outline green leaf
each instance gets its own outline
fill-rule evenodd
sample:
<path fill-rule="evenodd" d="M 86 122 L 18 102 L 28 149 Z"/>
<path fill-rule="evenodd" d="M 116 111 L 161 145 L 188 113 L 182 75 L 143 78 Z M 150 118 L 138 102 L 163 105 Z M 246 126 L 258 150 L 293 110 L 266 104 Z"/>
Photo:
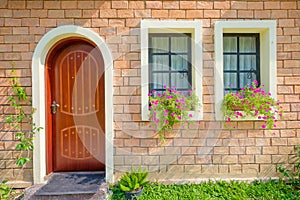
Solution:
<path fill-rule="evenodd" d="M 18 167 L 20 167 L 24 165 L 28 162 L 30 162 L 30 158 L 26 157 L 22 158 L 20 158 L 18 159 L 16 164 L 17 164 Z"/>
<path fill-rule="evenodd" d="M 129 187 L 127 187 L 122 184 L 119 185 L 121 190 L 125 192 L 130 191 L 131 191 Z"/>

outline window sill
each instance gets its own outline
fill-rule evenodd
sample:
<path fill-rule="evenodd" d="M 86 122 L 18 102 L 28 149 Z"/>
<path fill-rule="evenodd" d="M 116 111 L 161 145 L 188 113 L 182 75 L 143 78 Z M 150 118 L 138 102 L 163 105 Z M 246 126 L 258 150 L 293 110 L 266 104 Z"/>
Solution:
<path fill-rule="evenodd" d="M 244 112 L 243 111 L 235 110 L 238 111 L 241 113 L 242 113 L 243 117 L 235 118 L 231 118 L 231 121 L 262 121 L 265 119 L 260 118 L 262 119 L 258 119 L 258 117 L 246 116 Z M 278 118 L 278 114 L 279 113 L 275 114 L 275 119 L 278 120 L 279 116 Z M 226 120 L 225 118 L 224 120 Z"/>
<path fill-rule="evenodd" d="M 198 121 L 203 119 L 202 113 L 201 112 L 193 111 L 189 111 L 188 114 L 192 114 L 192 117 L 186 120 L 183 121 Z M 148 117 L 150 112 L 151 111 L 147 110 L 142 114 L 142 121 L 150 121 L 149 117 Z"/>

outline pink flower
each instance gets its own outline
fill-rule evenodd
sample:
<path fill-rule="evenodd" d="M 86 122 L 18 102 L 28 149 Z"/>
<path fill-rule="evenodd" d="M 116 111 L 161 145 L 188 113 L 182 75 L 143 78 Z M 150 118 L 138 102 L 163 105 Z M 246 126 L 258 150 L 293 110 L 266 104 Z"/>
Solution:
<path fill-rule="evenodd" d="M 170 112 L 166 109 L 164 112 L 164 116 L 168 116 L 168 112 Z"/>
<path fill-rule="evenodd" d="M 158 100 L 152 100 L 151 103 L 152 105 L 157 106 L 158 104 Z"/>
<path fill-rule="evenodd" d="M 258 82 L 259 81 L 255 80 L 252 82 L 257 86 L 258 86 Z"/>
<path fill-rule="evenodd" d="M 191 114 L 189 114 L 190 119 L 193 115 Z"/>
<path fill-rule="evenodd" d="M 169 123 L 168 120 L 163 121 L 166 123 L 164 124 L 168 124 Z"/>
<path fill-rule="evenodd" d="M 171 115 L 171 117 L 174 117 L 175 113 L 176 112 L 172 112 Z"/>
<path fill-rule="evenodd" d="M 265 129 L 266 127 L 265 123 L 264 125 L 263 123 L 262 128 Z"/>
<path fill-rule="evenodd" d="M 180 115 L 176 117 L 179 119 L 177 120 L 181 120 L 182 119 Z"/>

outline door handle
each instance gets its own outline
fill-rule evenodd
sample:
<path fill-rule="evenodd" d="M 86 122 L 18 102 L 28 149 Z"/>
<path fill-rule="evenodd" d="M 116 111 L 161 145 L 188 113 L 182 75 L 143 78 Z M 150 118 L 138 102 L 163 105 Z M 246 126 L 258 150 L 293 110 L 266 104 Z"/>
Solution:
<path fill-rule="evenodd" d="M 54 99 L 51 105 L 51 112 L 52 114 L 56 114 L 57 110 L 57 109 L 60 105 L 56 103 L 56 102 Z"/>

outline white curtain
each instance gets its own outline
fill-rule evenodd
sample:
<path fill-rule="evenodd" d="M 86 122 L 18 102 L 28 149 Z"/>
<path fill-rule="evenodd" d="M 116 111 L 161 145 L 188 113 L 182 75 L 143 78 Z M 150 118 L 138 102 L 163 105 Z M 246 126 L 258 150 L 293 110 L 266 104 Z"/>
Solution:
<path fill-rule="evenodd" d="M 237 37 L 235 36 L 229 37 L 225 36 L 227 37 L 223 37 L 223 49 L 225 54 L 223 57 L 223 62 L 224 70 L 232 70 L 232 72 L 228 72 L 224 73 L 224 84 L 225 88 L 241 88 L 248 84 L 251 84 L 252 81 L 256 79 L 255 73 L 249 72 L 245 72 L 244 70 L 252 71 L 256 71 L 256 37 L 246 36 Z M 239 57 L 239 64 L 238 61 L 238 50 L 240 54 Z M 238 75 L 238 63 L 240 72 Z M 241 83 L 238 85 L 238 77 Z M 238 46 L 238 38 L 239 40 L 239 49 Z M 229 55 L 225 53 L 231 53 Z M 249 55 L 242 54 L 246 53 Z"/>
<path fill-rule="evenodd" d="M 171 45 L 169 37 L 152 37 L 151 46 L 152 44 L 152 64 L 149 66 L 152 67 L 152 84 L 155 89 L 163 89 L 163 86 L 166 85 L 169 87 L 175 86 L 179 89 L 185 89 L 189 88 L 188 76 L 187 72 L 178 72 L 181 71 L 187 71 L 189 66 L 188 53 L 189 53 L 188 40 L 190 38 L 183 36 L 185 37 L 171 37 Z M 162 52 L 168 55 L 160 55 Z M 169 51 L 171 51 L 172 55 L 169 55 Z M 156 71 L 163 71 L 161 72 L 154 72 Z M 169 65 L 171 61 L 171 67 Z"/>

